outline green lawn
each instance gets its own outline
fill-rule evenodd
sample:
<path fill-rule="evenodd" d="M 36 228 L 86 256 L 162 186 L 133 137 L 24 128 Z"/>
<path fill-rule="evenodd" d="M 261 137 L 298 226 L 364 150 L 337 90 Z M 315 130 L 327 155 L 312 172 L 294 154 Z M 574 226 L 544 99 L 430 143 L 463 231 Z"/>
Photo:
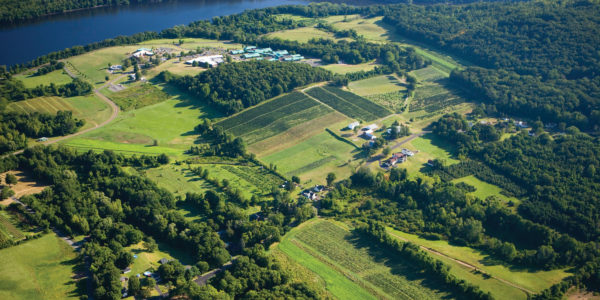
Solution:
<path fill-rule="evenodd" d="M 40 85 L 48 85 L 51 83 L 58 85 L 63 85 L 71 82 L 72 78 L 63 70 L 56 70 L 46 74 L 38 76 L 28 75 L 19 75 L 13 76 L 17 79 L 21 80 L 26 88 L 32 88 L 36 87 Z"/>
<path fill-rule="evenodd" d="M 158 249 L 152 252 L 148 252 L 143 246 L 143 242 L 125 248 L 133 254 L 137 256 L 130 267 L 132 269 L 131 273 L 121 275 L 127 277 L 145 272 L 147 270 L 152 269 L 157 270 L 160 265 L 159 260 L 163 258 L 170 260 L 177 259 L 183 264 L 193 264 L 194 262 L 189 256 L 162 243 L 158 243 Z"/>
<path fill-rule="evenodd" d="M 72 279 L 76 255 L 69 245 L 52 234 L 48 234 L 40 238 L 19 245 L 0 250 L 0 264 L 3 270 L 0 274 L 0 299 L 78 299 L 79 296 L 76 291 L 76 284 Z"/>
<path fill-rule="evenodd" d="M 271 38 L 279 38 L 285 40 L 297 41 L 301 43 L 306 43 L 312 39 L 321 39 L 340 40 L 335 37 L 332 33 L 318 29 L 314 27 L 299 27 L 299 28 L 280 31 L 268 34 L 267 36 Z"/>
<path fill-rule="evenodd" d="M 200 118 L 219 116 L 216 112 L 209 107 L 196 105 L 183 94 L 177 94 L 169 88 L 164 89 L 172 97 L 168 100 L 136 110 L 123 112 L 110 124 L 98 130 L 89 133 L 81 137 L 66 141 L 65 145 L 81 148 L 90 148 L 120 150 L 133 153 L 164 153 L 170 155 L 180 155 L 193 144 L 197 136 L 193 131 L 195 126 L 200 122 Z M 155 141 L 157 145 L 153 146 Z"/>
<path fill-rule="evenodd" d="M 83 129 L 94 127 L 109 118 L 111 114 L 111 109 L 106 103 L 98 98 L 94 95 L 90 95 L 86 96 L 80 96 L 67 98 L 55 97 L 41 97 L 10 103 L 7 108 L 8 111 L 23 112 L 30 112 L 34 111 L 53 114 L 60 110 L 69 110 L 73 112 L 73 116 L 77 118 L 86 120 L 86 124 L 84 125 Z"/>
<path fill-rule="evenodd" d="M 402 90 L 406 90 L 406 88 L 398 79 L 398 78 L 392 75 L 382 75 L 380 76 L 374 77 L 362 80 L 350 82 L 348 88 L 353 92 L 361 96 L 363 96 L 388 93 Z"/>
<path fill-rule="evenodd" d="M 203 193 L 207 190 L 215 188 L 212 185 L 203 180 L 200 179 L 190 171 L 187 168 L 187 166 L 178 166 L 174 164 L 169 164 L 155 168 L 150 168 L 145 171 L 145 175 L 160 186 L 168 190 L 176 196 L 180 196 L 184 197 L 187 192 L 199 193 Z"/>
<path fill-rule="evenodd" d="M 537 293 L 560 281 L 570 274 L 564 269 L 560 269 L 548 271 L 530 271 L 526 269 L 501 264 L 488 256 L 474 249 L 468 247 L 451 245 L 446 241 L 441 240 L 433 241 L 421 238 L 415 235 L 406 233 L 388 228 L 389 232 L 397 237 L 401 237 L 415 243 L 440 252 L 448 256 L 465 262 L 478 268 L 491 275 L 505 280 Z M 479 285 L 480 281 L 472 283 Z"/>
<path fill-rule="evenodd" d="M 379 65 L 374 62 L 368 62 L 366 63 L 353 65 L 349 64 L 331 64 L 323 66 L 321 67 L 323 68 L 338 74 L 343 74 L 361 71 L 368 71 L 372 70 L 377 66 Z"/>
<path fill-rule="evenodd" d="M 453 183 L 457 183 L 462 182 L 475 187 L 477 191 L 470 193 L 473 195 L 481 199 L 485 199 L 490 196 L 495 196 L 501 199 L 505 202 L 511 201 L 516 204 L 519 204 L 521 201 L 516 198 L 512 197 L 508 197 L 500 193 L 503 190 L 497 186 L 480 180 L 472 175 L 452 180 Z"/>
<path fill-rule="evenodd" d="M 331 221 L 317 219 L 308 222 L 293 230 L 284 237 L 278 248 L 295 260 L 311 270 L 324 279 L 326 283 L 326 287 L 332 294 L 340 299 L 371 299 L 375 298 L 394 299 L 439 299 L 445 296 L 450 296 L 445 293 L 429 288 L 435 285 L 430 279 L 426 279 L 409 263 L 402 258 L 388 253 L 349 231 L 344 227 Z"/>
<path fill-rule="evenodd" d="M 326 132 L 322 132 L 288 148 L 270 155 L 261 158 L 262 161 L 268 164 L 272 163 L 277 166 L 278 171 L 288 176 L 296 175 L 300 177 L 303 181 L 312 180 L 316 182 L 324 183 L 327 173 L 334 172 L 338 178 L 344 178 L 350 175 L 351 171 L 351 167 L 345 164 L 359 151 L 352 146 L 336 139 L 330 134 Z"/>
<path fill-rule="evenodd" d="M 421 176 L 421 169 L 424 168 L 428 160 L 439 159 L 444 159 L 448 165 L 450 165 L 459 162 L 455 158 L 453 152 L 453 148 L 451 145 L 432 134 L 427 134 L 402 145 L 402 146 L 396 149 L 396 151 L 406 148 L 413 151 L 416 155 L 409 157 L 406 162 L 399 165 L 399 167 L 407 169 L 410 176 Z"/>

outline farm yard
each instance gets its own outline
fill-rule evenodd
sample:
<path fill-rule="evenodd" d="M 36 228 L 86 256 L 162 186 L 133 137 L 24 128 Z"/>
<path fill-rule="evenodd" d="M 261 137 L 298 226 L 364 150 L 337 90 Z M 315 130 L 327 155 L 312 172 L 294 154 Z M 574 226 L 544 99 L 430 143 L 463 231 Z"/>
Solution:
<path fill-rule="evenodd" d="M 40 238 L 18 245 L 0 250 L 0 262 L 4 271 L 0 273 L 0 299 L 79 299 L 76 283 L 73 279 L 76 255 L 70 246 L 53 234 L 46 234 Z"/>
<path fill-rule="evenodd" d="M 277 247 L 292 259 L 305 266 L 318 275 L 326 282 L 326 288 L 335 296 L 341 299 L 372 299 L 376 298 L 395 299 L 440 299 L 450 295 L 432 288 L 435 284 L 431 279 L 423 277 L 421 273 L 415 273 L 412 264 L 397 256 L 390 256 L 381 249 L 335 222 L 319 219 L 315 219 L 288 233 Z"/>

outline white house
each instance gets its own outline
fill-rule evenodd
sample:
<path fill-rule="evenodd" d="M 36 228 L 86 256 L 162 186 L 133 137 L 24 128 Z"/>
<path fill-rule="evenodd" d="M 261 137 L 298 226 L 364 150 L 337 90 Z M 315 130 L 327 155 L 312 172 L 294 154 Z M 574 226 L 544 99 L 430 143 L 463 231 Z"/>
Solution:
<path fill-rule="evenodd" d="M 353 130 L 355 130 L 353 129 L 361 124 L 357 121 L 350 123 L 347 127 L 348 129 Z"/>

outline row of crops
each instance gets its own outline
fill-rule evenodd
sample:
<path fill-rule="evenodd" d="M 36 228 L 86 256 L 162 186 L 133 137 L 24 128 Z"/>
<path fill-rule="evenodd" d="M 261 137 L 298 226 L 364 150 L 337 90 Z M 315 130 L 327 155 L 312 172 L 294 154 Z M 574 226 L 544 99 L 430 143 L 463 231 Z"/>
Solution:
<path fill-rule="evenodd" d="M 324 89 L 347 101 L 354 104 L 376 116 L 378 118 L 382 118 L 391 114 L 391 112 L 385 108 L 368 100 L 353 93 L 346 91 L 333 87 L 324 87 Z"/>
<path fill-rule="evenodd" d="M 391 257 L 382 249 L 372 245 L 369 241 L 364 240 L 360 237 L 330 222 L 322 221 L 311 226 L 296 234 L 295 238 L 329 260 L 352 273 L 352 275 L 371 284 L 395 299 L 435 299 L 441 296 L 433 291 L 424 287 L 420 283 L 424 278 L 420 277 L 417 270 L 413 267 L 412 263 L 407 261 L 400 257 Z"/>
<path fill-rule="evenodd" d="M 278 185 L 282 180 L 269 172 L 269 171 L 263 168 L 255 166 L 254 167 L 248 166 L 237 166 L 225 165 L 221 167 L 234 175 L 243 179 L 251 184 L 255 186 L 264 193 L 269 193 L 274 185 Z"/>
<path fill-rule="evenodd" d="M 288 106 L 290 106 L 299 101 L 307 98 L 304 94 L 296 92 L 277 98 L 262 104 L 246 110 L 238 114 L 228 118 L 216 124 L 225 130 L 229 130 L 237 126 L 242 125 L 253 120 L 254 119 L 261 116 L 266 113 Z"/>
<path fill-rule="evenodd" d="M 295 92 L 285 96 L 280 97 L 266 103 L 247 110 L 216 124 L 236 136 L 242 137 L 247 144 L 252 144 L 276 135 L 294 127 L 332 112 L 332 110 L 303 94 L 298 92 Z"/>

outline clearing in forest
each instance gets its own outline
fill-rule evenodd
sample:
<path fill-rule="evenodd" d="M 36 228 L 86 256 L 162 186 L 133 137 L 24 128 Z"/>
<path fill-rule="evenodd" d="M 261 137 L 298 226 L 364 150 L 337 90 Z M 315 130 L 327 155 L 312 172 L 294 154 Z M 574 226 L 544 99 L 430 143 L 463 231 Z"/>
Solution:
<path fill-rule="evenodd" d="M 76 255 L 72 248 L 54 234 L 47 234 L 39 238 L 21 244 L 0 250 L 0 263 L 4 271 L 0 273 L 0 299 L 78 299 L 77 284 L 73 279 Z"/>
<path fill-rule="evenodd" d="M 412 263 L 399 256 L 391 255 L 367 240 L 332 221 L 317 219 L 308 222 L 288 233 L 277 247 L 291 258 L 309 269 L 321 277 L 326 283 L 326 288 L 335 296 L 340 299 L 440 299 L 451 295 L 434 288 L 440 284 L 430 278 L 426 278 Z"/>
<path fill-rule="evenodd" d="M 267 33 L 267 37 L 272 38 L 278 38 L 283 40 L 287 40 L 296 41 L 302 43 L 306 43 L 312 39 L 327 39 L 336 41 L 341 40 L 350 40 L 346 38 L 340 39 L 336 38 L 334 34 L 314 27 L 300 27 L 294 29 L 284 30 L 268 34 Z"/>

